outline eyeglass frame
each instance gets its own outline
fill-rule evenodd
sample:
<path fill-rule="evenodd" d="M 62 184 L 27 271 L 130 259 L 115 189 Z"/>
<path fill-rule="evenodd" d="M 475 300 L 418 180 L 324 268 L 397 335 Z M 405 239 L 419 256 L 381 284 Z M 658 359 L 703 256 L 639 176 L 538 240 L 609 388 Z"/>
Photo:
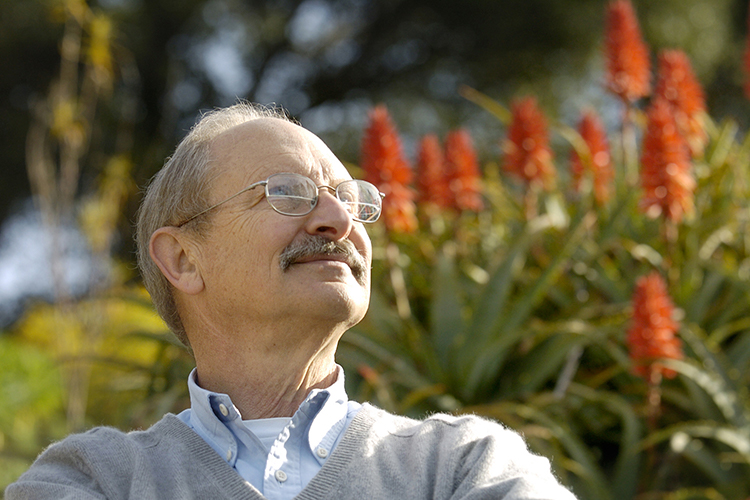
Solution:
<path fill-rule="evenodd" d="M 292 175 L 305 178 L 313 181 L 309 177 L 293 172 L 278 172 L 263 180 L 254 183 L 244 188 L 238 192 L 192 216 L 175 226 L 180 228 L 197 218 L 228 202 L 244 193 L 253 189 L 259 186 L 264 186 L 264 197 L 267 201 L 269 195 L 267 187 L 270 179 L 275 176 L 282 175 Z M 338 201 L 344 203 L 338 196 L 338 188 L 342 183 L 355 181 L 360 182 L 364 182 L 373 186 L 377 190 L 381 200 L 385 198 L 385 194 L 379 191 L 375 185 L 366 181 L 359 179 L 348 179 L 341 182 L 335 187 L 328 185 L 316 185 L 317 191 L 314 199 L 314 203 L 309 212 L 301 214 L 289 214 L 279 211 L 270 201 L 269 204 L 273 210 L 281 215 L 292 217 L 302 217 L 312 212 L 318 204 L 320 193 L 320 189 L 324 188 L 332 192 Z M 365 221 L 357 218 L 350 212 L 353 220 L 363 223 L 373 223 L 377 221 L 382 213 L 382 204 L 378 216 L 374 219 Z"/>

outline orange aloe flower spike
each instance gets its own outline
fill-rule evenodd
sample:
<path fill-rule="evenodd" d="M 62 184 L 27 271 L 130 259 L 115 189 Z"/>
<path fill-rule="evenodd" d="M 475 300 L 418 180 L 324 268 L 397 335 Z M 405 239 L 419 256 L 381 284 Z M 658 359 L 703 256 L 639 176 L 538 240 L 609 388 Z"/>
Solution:
<path fill-rule="evenodd" d="M 605 28 L 606 87 L 628 104 L 648 95 L 650 91 L 650 68 L 649 51 L 643 40 L 637 18 L 630 0 L 614 0 L 608 4 L 606 11 Z"/>
<path fill-rule="evenodd" d="M 683 359 L 682 345 L 680 339 L 675 335 L 679 328 L 679 324 L 674 318 L 674 306 L 668 293 L 666 284 L 658 272 L 654 271 L 648 275 L 640 277 L 636 283 L 632 301 L 633 309 L 633 316 L 631 326 L 627 333 L 627 342 L 635 373 L 650 380 L 655 372 L 672 379 L 676 375 L 675 371 L 666 368 L 658 363 L 658 359 Z"/>
<path fill-rule="evenodd" d="M 704 92 L 693 72 L 688 56 L 682 50 L 667 50 L 660 53 L 658 59 L 658 76 L 654 95 L 665 99 L 671 104 L 678 128 L 690 147 L 692 152 L 696 156 L 702 155 L 708 137 L 703 125 L 703 114 L 706 108 Z"/>
<path fill-rule="evenodd" d="M 438 137 L 433 134 L 429 134 L 420 139 L 417 158 L 417 185 L 420 203 L 431 204 L 444 209 L 452 207 L 452 198 L 450 190 L 450 180 L 447 174 L 442 150 Z"/>
<path fill-rule="evenodd" d="M 466 210 L 481 211 L 484 205 L 481 196 L 481 182 L 477 157 L 471 137 L 467 131 L 462 129 L 449 132 L 445 141 L 445 161 L 450 180 L 450 188 L 453 198 L 453 207 L 460 211 Z"/>
<path fill-rule="evenodd" d="M 643 193 L 640 206 L 649 216 L 656 217 L 662 214 L 667 218 L 675 222 L 680 222 L 685 215 L 692 215 L 694 208 L 693 194 L 696 184 L 691 171 L 690 156 L 688 148 L 683 137 L 679 134 L 671 107 L 665 99 L 657 98 L 650 106 L 647 112 L 647 128 L 644 136 L 641 163 L 641 182 Z"/>
<path fill-rule="evenodd" d="M 370 122 L 364 134 L 361 152 L 361 165 L 365 173 L 365 179 L 377 186 L 386 196 L 383 203 L 383 216 L 387 230 L 397 233 L 413 233 L 417 228 L 416 207 L 414 203 L 415 193 L 409 186 L 413 178 L 413 172 L 403 154 L 401 140 L 385 106 L 379 105 L 370 112 Z"/>
<path fill-rule="evenodd" d="M 504 161 L 505 170 L 521 179 L 531 186 L 541 187 L 550 191 L 554 186 L 556 174 L 552 160 L 553 156 L 549 144 L 549 136 L 546 119 L 538 107 L 536 100 L 531 96 L 511 103 L 512 116 L 507 138 L 503 143 Z"/>
<path fill-rule="evenodd" d="M 589 157 L 584 161 L 574 149 L 571 154 L 571 170 L 576 187 L 580 191 L 583 178 L 588 174 L 593 179 L 593 189 L 596 202 L 600 205 L 604 204 L 610 199 L 614 174 L 608 142 L 605 129 L 597 113 L 591 110 L 584 112 L 578 126 L 578 131 L 589 150 Z"/>

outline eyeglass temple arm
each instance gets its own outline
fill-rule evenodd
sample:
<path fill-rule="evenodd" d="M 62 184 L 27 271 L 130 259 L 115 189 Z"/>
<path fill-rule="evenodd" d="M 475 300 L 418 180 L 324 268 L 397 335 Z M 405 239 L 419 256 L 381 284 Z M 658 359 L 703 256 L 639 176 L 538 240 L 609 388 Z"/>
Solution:
<path fill-rule="evenodd" d="M 266 180 L 254 183 L 231 196 L 217 203 L 194 215 L 177 225 L 176 227 L 181 227 L 193 220 L 225 203 L 258 186 L 267 184 Z"/>

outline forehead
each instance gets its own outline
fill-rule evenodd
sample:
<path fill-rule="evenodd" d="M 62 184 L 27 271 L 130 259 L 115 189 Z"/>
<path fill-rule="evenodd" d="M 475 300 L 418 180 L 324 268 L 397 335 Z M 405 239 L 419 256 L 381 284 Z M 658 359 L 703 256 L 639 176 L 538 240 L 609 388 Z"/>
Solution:
<path fill-rule="evenodd" d="M 346 169 L 320 138 L 311 132 L 293 123 L 277 118 L 264 118 L 250 121 L 234 127 L 217 136 L 211 143 L 211 159 L 217 175 L 230 176 L 233 182 L 253 182 L 264 179 L 273 173 L 284 172 L 293 172 L 303 174 L 318 182 L 329 182 L 351 178 Z"/>

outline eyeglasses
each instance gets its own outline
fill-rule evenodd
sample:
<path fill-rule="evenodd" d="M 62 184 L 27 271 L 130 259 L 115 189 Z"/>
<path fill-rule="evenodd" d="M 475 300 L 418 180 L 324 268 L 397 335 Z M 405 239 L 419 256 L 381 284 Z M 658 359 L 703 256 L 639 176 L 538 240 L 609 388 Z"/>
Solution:
<path fill-rule="evenodd" d="M 181 227 L 189 222 L 238 196 L 259 186 L 265 186 L 265 198 L 273 209 L 280 214 L 290 216 L 303 216 L 308 214 L 316 207 L 319 197 L 319 192 L 321 188 L 329 189 L 345 207 L 355 221 L 366 223 L 371 223 L 377 221 L 382 211 L 382 200 L 385 195 L 378 190 L 376 186 L 366 181 L 356 179 L 343 181 L 335 187 L 324 185 L 317 186 L 314 181 L 307 177 L 294 173 L 280 173 L 272 175 L 265 180 L 254 183 L 226 199 L 204 210 L 180 223 L 176 227 Z"/>

